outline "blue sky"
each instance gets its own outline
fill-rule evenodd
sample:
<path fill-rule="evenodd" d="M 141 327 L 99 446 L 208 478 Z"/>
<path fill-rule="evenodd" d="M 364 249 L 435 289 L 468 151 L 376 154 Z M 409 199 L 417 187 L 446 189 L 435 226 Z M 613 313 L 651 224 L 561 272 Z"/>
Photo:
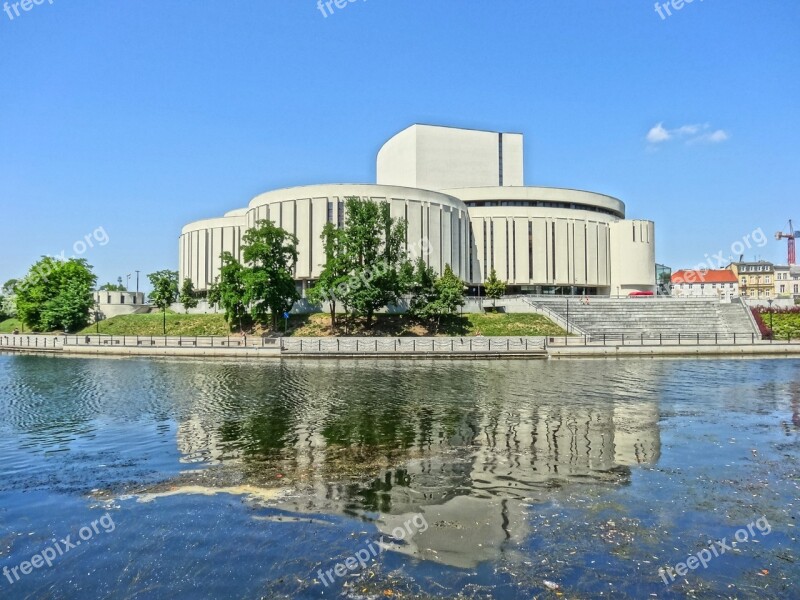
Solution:
<path fill-rule="evenodd" d="M 139 270 L 144 274 L 162 268 L 177 268 L 177 238 L 183 224 L 245 206 L 254 195 L 273 188 L 310 183 L 375 181 L 375 152 L 388 137 L 415 122 L 526 133 L 526 184 L 588 189 L 616 196 L 627 203 L 628 216 L 656 222 L 657 259 L 676 268 L 694 265 L 762 228 L 770 242 L 747 250 L 747 257 L 786 262 L 786 247 L 772 237 L 792 217 L 800 221 L 800 2 L 696 0 L 662 20 L 650 0 L 600 3 L 587 0 L 472 2 L 449 0 L 358 0 L 324 18 L 314 0 L 209 2 L 205 0 L 127 1 L 46 0 L 13 18 L 0 11 L 0 219 L 0 280 L 21 275 L 41 254 L 73 254 L 74 243 L 102 227 L 109 240 L 84 252 L 102 282 Z"/>

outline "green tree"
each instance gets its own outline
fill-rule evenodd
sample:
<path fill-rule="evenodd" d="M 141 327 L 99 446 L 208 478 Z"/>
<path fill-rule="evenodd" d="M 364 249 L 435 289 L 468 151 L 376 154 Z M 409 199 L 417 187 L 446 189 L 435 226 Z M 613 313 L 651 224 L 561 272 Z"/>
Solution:
<path fill-rule="evenodd" d="M 506 282 L 499 280 L 499 279 L 494 268 L 492 268 L 489 277 L 484 284 L 486 296 L 493 299 L 493 305 L 495 304 L 497 299 L 501 298 L 505 294 L 506 288 Z"/>
<path fill-rule="evenodd" d="M 228 252 L 223 252 L 221 256 L 222 264 L 219 277 L 213 290 L 213 299 L 224 309 L 224 316 L 229 326 L 233 323 L 238 323 L 240 332 L 243 331 L 244 321 L 248 316 L 246 299 L 246 269 Z"/>
<path fill-rule="evenodd" d="M 166 311 L 169 306 L 176 301 L 178 294 L 178 271 L 162 270 L 147 275 L 153 288 L 149 295 L 150 301 L 157 307 L 162 310 L 163 316 L 163 332 L 166 336 Z"/>
<path fill-rule="evenodd" d="M 122 292 L 126 291 L 125 287 L 120 284 L 105 283 L 97 289 L 101 291 L 109 291 Z"/>
<path fill-rule="evenodd" d="M 436 296 L 432 310 L 437 319 L 437 333 L 438 331 L 441 317 L 444 316 L 450 317 L 456 314 L 459 308 L 465 304 L 465 282 L 456 276 L 449 264 L 446 264 L 444 274 L 435 281 Z"/>
<path fill-rule="evenodd" d="M 433 268 L 428 266 L 423 257 L 418 257 L 408 289 L 411 297 L 409 304 L 409 313 L 414 317 L 421 320 L 428 320 L 432 315 L 433 304 L 438 298 L 438 292 L 436 284 L 436 276 Z"/>
<path fill-rule="evenodd" d="M 10 296 L 15 294 L 15 288 L 18 283 L 17 279 L 12 278 L 5 282 L 2 287 L 0 291 L 4 296 Z"/>
<path fill-rule="evenodd" d="M 250 309 L 250 313 L 255 321 L 266 322 L 267 313 L 271 314 L 273 330 L 277 325 L 279 316 L 291 309 L 295 301 L 300 297 L 293 278 L 293 274 L 298 255 L 297 248 L 298 241 L 296 237 L 268 220 L 261 220 L 256 223 L 254 228 L 248 230 L 243 237 L 242 256 L 246 265 L 244 274 L 245 288 L 244 302 Z"/>
<path fill-rule="evenodd" d="M 17 316 L 16 305 L 16 296 L 15 289 L 18 279 L 10 279 L 4 284 L 0 290 L 0 318 L 6 319 L 15 317 Z"/>
<path fill-rule="evenodd" d="M 404 291 L 403 268 L 408 259 L 403 247 L 405 241 L 406 223 L 392 218 L 389 203 L 349 196 L 346 200 L 346 222 L 343 235 L 350 271 L 347 285 L 338 285 L 337 295 L 344 305 L 349 306 L 353 316 L 365 316 L 367 329 L 371 327 L 375 311 L 392 303 L 396 303 Z"/>
<path fill-rule="evenodd" d="M 71 259 L 64 261 L 46 256 L 32 266 L 25 278 L 13 286 L 16 293 L 15 303 L 19 318 L 30 328 L 35 331 L 52 331 L 58 329 L 74 331 L 86 326 L 89 321 L 89 312 L 94 303 L 93 294 L 96 278 L 85 259 Z"/>
<path fill-rule="evenodd" d="M 221 298 L 220 293 L 219 280 L 218 276 L 213 283 L 209 287 L 207 291 L 207 297 L 208 305 L 216 310 L 218 306 L 219 308 Z"/>
<path fill-rule="evenodd" d="M 190 278 L 185 278 L 181 287 L 179 296 L 179 300 L 188 315 L 188 309 L 195 308 L 198 304 L 198 299 L 197 299 L 193 284 Z"/>
<path fill-rule="evenodd" d="M 321 304 L 325 302 L 329 303 L 331 329 L 335 330 L 337 326 L 336 316 L 337 302 L 336 291 L 339 285 L 345 285 L 349 277 L 350 263 L 346 245 L 344 231 L 337 228 L 330 222 L 325 225 L 321 236 L 325 250 L 325 262 L 318 281 L 308 293 L 308 297 L 311 302 Z"/>

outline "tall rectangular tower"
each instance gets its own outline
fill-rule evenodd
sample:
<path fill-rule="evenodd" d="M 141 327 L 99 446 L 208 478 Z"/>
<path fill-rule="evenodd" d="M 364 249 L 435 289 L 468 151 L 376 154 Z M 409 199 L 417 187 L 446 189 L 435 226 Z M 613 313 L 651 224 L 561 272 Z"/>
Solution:
<path fill-rule="evenodd" d="M 516 133 L 505 133 L 426 125 L 413 125 L 394 136 L 383 145 L 377 156 L 377 183 L 383 185 L 396 185 L 437 191 L 447 189 L 470 187 L 524 186 L 523 157 L 523 135 Z"/>

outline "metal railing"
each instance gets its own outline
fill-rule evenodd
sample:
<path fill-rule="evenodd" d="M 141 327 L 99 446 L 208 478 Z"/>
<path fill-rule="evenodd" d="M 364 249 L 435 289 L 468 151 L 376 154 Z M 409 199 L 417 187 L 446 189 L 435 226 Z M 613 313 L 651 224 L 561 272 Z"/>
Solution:
<path fill-rule="evenodd" d="M 0 334 L 0 347 L 13 348 L 25 348 L 55 350 L 62 349 L 66 346 L 123 347 L 184 348 L 275 348 L 278 344 L 278 339 L 253 336 L 138 336 L 93 334 L 89 335 L 8 334 Z"/>
<path fill-rule="evenodd" d="M 458 353 L 541 353 L 544 349 L 544 337 L 479 337 L 437 338 L 421 337 L 419 338 L 280 338 L 281 348 L 284 352 L 303 354 L 337 353 L 344 354 L 381 354 L 394 353 L 401 354 Z"/>
<path fill-rule="evenodd" d="M 629 334 L 617 333 L 596 334 L 592 335 L 548 337 L 545 344 L 549 347 L 584 346 L 668 346 L 711 345 L 744 345 L 767 344 L 800 344 L 800 338 L 789 335 L 779 338 L 762 340 L 761 335 L 752 332 L 740 333 L 706 333 L 633 333 Z"/>

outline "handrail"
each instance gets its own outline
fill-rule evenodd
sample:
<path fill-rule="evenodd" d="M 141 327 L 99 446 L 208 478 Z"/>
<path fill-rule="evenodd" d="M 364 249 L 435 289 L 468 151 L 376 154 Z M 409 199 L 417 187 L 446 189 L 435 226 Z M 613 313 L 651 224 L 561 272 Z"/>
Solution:
<path fill-rule="evenodd" d="M 568 334 L 575 333 L 579 335 L 589 335 L 589 333 L 575 323 L 569 323 L 563 316 L 547 307 L 536 303 L 528 298 L 522 297 L 523 301 L 530 305 L 538 312 L 549 318 L 564 329 Z"/>

